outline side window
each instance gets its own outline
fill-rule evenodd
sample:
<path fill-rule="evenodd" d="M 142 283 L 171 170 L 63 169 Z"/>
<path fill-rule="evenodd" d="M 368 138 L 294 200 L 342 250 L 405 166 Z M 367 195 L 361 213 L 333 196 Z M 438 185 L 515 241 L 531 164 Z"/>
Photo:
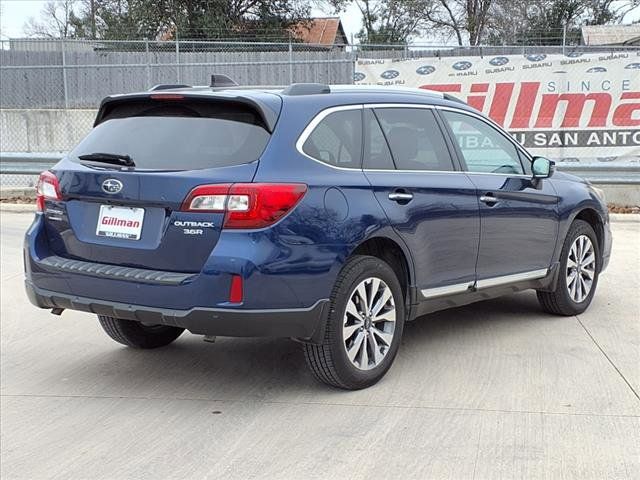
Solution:
<path fill-rule="evenodd" d="M 364 163 L 364 168 L 369 169 L 375 169 L 394 170 L 395 168 L 391 154 L 386 140 L 376 117 L 371 109 L 364 109 L 365 138 Z"/>
<path fill-rule="evenodd" d="M 316 127 L 306 140 L 302 148 L 304 153 L 322 162 L 339 167 L 360 168 L 362 144 L 362 118 L 360 109 L 337 111 L 326 116 Z"/>
<path fill-rule="evenodd" d="M 454 170 L 451 158 L 442 133 L 437 123 L 433 112 L 429 109 L 411 108 L 381 108 L 374 111 L 379 120 L 393 157 L 397 169 L 404 170 L 450 171 Z"/>
<path fill-rule="evenodd" d="M 485 122 L 469 115 L 447 111 L 442 111 L 443 115 L 451 128 L 464 158 L 468 171 L 472 172 L 489 173 L 523 174 L 524 172 L 517 149 L 513 143 L 491 126 Z"/>

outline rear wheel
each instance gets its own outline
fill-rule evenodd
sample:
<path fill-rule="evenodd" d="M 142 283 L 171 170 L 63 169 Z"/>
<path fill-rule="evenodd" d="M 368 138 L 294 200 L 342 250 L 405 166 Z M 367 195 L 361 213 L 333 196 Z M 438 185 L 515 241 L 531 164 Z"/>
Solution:
<path fill-rule="evenodd" d="M 98 315 L 98 318 L 101 325 L 104 330 L 111 338 L 117 342 L 130 347 L 144 349 L 149 349 L 161 347 L 169 344 L 179 337 L 185 329 L 176 327 L 161 325 L 145 325 L 139 322 Z"/>
<path fill-rule="evenodd" d="M 316 378 L 323 382 L 340 388 L 353 390 L 365 388 L 374 384 L 382 378 L 390 367 L 396 355 L 401 340 L 405 315 L 404 301 L 401 286 L 394 272 L 388 264 L 378 258 L 367 256 L 354 256 L 344 266 L 333 289 L 330 308 L 323 341 L 321 345 L 305 344 L 304 349 L 307 362 Z"/>
<path fill-rule="evenodd" d="M 571 226 L 565 240 L 561 254 L 558 280 L 554 292 L 537 291 L 539 301 L 544 310 L 553 314 L 569 316 L 579 314 L 586 310 L 591 302 L 596 289 L 601 262 L 598 245 L 597 238 L 593 229 L 588 223 L 581 220 L 575 220 Z"/>

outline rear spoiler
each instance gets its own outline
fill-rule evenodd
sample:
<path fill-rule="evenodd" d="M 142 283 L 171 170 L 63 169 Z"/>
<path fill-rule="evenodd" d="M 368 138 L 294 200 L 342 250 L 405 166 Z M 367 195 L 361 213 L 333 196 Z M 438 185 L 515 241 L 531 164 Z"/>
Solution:
<path fill-rule="evenodd" d="M 233 92 L 217 92 L 213 94 L 210 92 L 202 94 L 181 90 L 170 93 L 183 97 L 187 100 L 191 100 L 218 102 L 230 102 L 248 106 L 257 112 L 263 121 L 269 132 L 272 133 L 277 122 L 280 112 L 275 110 L 266 102 L 262 101 L 254 96 L 247 96 Z M 101 103 L 93 126 L 95 127 L 101 123 L 114 107 L 129 102 L 141 100 L 150 100 L 161 92 L 154 91 L 135 94 L 129 94 L 110 96 L 103 99 Z"/>

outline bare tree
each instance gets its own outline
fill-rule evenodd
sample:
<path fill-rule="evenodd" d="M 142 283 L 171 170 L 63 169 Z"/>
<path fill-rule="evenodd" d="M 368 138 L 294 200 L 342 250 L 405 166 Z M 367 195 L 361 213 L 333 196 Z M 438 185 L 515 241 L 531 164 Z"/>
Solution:
<path fill-rule="evenodd" d="M 50 0 L 44 6 L 41 13 L 41 19 L 38 20 L 33 17 L 29 18 L 23 27 L 24 33 L 30 37 L 44 37 L 51 38 L 60 37 L 64 38 L 73 36 L 75 30 L 74 25 L 76 18 L 74 10 L 78 0 Z"/>
<path fill-rule="evenodd" d="M 490 10 L 493 0 L 437 0 L 437 6 L 427 13 L 427 19 L 434 28 L 446 31 L 450 31 L 454 34 L 459 45 L 463 45 L 465 35 L 468 39 L 470 45 L 479 45 L 483 38 L 490 19 Z"/>
<path fill-rule="evenodd" d="M 362 28 L 356 36 L 362 43 L 406 43 L 410 37 L 420 34 L 426 25 L 428 15 L 438 0 L 329 0 L 325 3 L 330 4 L 338 12 L 342 10 L 350 3 L 355 3 L 360 11 L 362 18 Z"/>

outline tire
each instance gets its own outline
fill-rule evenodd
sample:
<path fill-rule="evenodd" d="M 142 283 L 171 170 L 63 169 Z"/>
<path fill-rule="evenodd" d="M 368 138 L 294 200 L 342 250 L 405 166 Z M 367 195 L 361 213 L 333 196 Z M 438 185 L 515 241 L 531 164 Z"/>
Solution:
<path fill-rule="evenodd" d="M 597 285 L 602 262 L 596 234 L 590 224 L 581 220 L 574 220 L 568 232 L 563 245 L 560 259 L 559 272 L 555 290 L 550 292 L 544 291 L 537 291 L 537 296 L 540 304 L 545 311 L 556 315 L 571 316 L 579 314 L 585 311 L 592 301 Z M 576 253 L 572 248 L 576 242 L 584 237 L 588 239 L 595 257 L 592 264 L 592 277 L 587 294 L 585 296 L 584 284 L 578 281 L 580 275 L 588 283 L 591 268 L 585 261 L 583 267 L 578 260 L 579 269 L 573 266 Z M 570 280 L 572 269 L 575 273 L 574 281 Z M 589 260 L 591 254 L 585 254 L 584 259 Z M 582 250 L 589 252 L 587 247 L 583 247 Z M 577 250 L 578 257 L 581 250 Z"/>
<path fill-rule="evenodd" d="M 321 344 L 304 344 L 304 352 L 307 363 L 314 375 L 319 381 L 342 389 L 355 390 L 368 387 L 379 381 L 389 369 L 397 353 L 401 340 L 405 318 L 404 298 L 400 284 L 392 268 L 385 262 L 375 257 L 358 255 L 349 259 L 342 269 L 332 291 L 324 338 Z M 364 315 L 360 315 L 362 291 L 367 298 L 373 296 Z M 353 360 L 349 358 L 347 351 L 349 347 Z M 395 316 L 395 321 L 390 320 Z"/>
<path fill-rule="evenodd" d="M 101 325 L 105 332 L 115 341 L 129 347 L 144 349 L 152 349 L 168 345 L 178 338 L 185 329 L 171 326 L 158 325 L 148 326 L 136 321 L 126 320 L 99 315 L 98 318 Z"/>

